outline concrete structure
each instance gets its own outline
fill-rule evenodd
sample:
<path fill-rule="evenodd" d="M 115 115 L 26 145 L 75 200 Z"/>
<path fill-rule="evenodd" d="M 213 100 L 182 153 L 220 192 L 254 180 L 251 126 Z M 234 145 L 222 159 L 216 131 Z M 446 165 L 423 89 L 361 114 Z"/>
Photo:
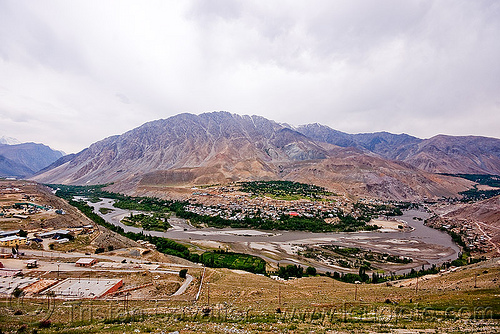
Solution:
<path fill-rule="evenodd" d="M 58 283 L 58 280 L 40 279 L 39 281 L 35 282 L 28 286 L 22 289 L 27 294 L 38 294 L 45 290 L 46 289 Z"/>
<path fill-rule="evenodd" d="M 10 236 L 8 237 L 0 238 L 0 246 L 5 246 L 10 247 L 18 245 L 26 245 L 27 239 L 28 238 L 16 236 Z"/>
<path fill-rule="evenodd" d="M 80 258 L 75 264 L 77 265 L 75 266 L 85 267 L 89 267 L 97 263 L 98 262 L 97 259 L 91 258 Z"/>
<path fill-rule="evenodd" d="M 10 236 L 14 236 L 20 233 L 21 230 L 13 230 L 9 231 L 0 231 L 0 238 L 2 238 Z"/>
<path fill-rule="evenodd" d="M 122 279 L 91 279 L 69 278 L 44 291 L 44 293 L 53 292 L 56 298 L 71 299 L 94 299 L 99 298 L 107 294 L 115 292 L 124 285 Z"/>
<path fill-rule="evenodd" d="M 22 271 L 18 269 L 4 268 L 0 268 L 0 277 L 11 277 L 20 276 L 22 275 Z"/>
<path fill-rule="evenodd" d="M 38 279 L 29 277 L 0 277 L 0 296 L 10 296 L 16 288 L 23 289 L 38 281 Z"/>
<path fill-rule="evenodd" d="M 65 243 L 71 241 L 67 238 L 64 238 L 56 240 L 57 243 Z"/>

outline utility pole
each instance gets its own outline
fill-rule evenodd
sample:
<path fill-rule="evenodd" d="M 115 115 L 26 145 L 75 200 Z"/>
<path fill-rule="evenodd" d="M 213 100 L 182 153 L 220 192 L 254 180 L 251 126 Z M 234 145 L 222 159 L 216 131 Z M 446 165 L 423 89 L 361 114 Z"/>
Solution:
<path fill-rule="evenodd" d="M 281 287 L 279 284 L 278 289 L 278 307 L 282 306 L 281 305 Z"/>
<path fill-rule="evenodd" d="M 362 282 L 358 281 L 355 281 L 355 294 L 354 299 L 356 302 L 357 298 L 357 295 L 358 285 Z"/>
<path fill-rule="evenodd" d="M 207 282 L 207 303 L 209 307 L 210 305 L 210 284 L 211 283 Z"/>

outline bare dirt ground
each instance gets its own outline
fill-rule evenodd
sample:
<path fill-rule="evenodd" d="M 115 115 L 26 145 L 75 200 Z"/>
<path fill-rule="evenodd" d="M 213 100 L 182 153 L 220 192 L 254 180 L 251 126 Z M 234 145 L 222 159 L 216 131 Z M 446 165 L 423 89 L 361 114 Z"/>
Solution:
<path fill-rule="evenodd" d="M 400 221 L 393 219 L 389 220 L 381 219 L 375 219 L 377 220 L 372 220 L 367 224 L 371 225 L 375 225 L 379 226 L 381 230 L 379 231 L 384 232 L 391 232 L 403 230 L 403 229 L 408 228 L 408 226 L 404 221 Z"/>

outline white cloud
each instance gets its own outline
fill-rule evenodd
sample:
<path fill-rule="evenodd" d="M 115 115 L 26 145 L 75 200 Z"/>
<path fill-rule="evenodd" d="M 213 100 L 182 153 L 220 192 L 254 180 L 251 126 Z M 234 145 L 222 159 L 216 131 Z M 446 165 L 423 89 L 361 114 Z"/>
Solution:
<path fill-rule="evenodd" d="M 241 114 L 257 114 L 282 122 L 297 124 L 317 122 L 348 132 L 388 131 L 426 137 L 438 134 L 499 136 L 500 92 L 500 3 L 493 1 L 247 1 L 186 1 L 54 1 L 34 2 L 0 1 L 0 126 L 4 135 L 44 143 L 69 152 L 77 151 L 107 136 L 122 133 L 147 121 L 168 117 L 181 112 L 201 113 L 207 111 L 224 110 Z"/>

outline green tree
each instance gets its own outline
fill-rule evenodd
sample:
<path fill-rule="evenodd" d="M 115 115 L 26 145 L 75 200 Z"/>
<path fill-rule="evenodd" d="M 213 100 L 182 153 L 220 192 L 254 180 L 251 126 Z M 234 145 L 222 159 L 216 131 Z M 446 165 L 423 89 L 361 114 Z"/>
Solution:
<path fill-rule="evenodd" d="M 306 274 L 309 276 L 316 276 L 317 272 L 316 268 L 310 266 L 306 268 Z"/>
<path fill-rule="evenodd" d="M 188 269 L 181 269 L 179 272 L 179 277 L 185 279 L 188 271 Z"/>

